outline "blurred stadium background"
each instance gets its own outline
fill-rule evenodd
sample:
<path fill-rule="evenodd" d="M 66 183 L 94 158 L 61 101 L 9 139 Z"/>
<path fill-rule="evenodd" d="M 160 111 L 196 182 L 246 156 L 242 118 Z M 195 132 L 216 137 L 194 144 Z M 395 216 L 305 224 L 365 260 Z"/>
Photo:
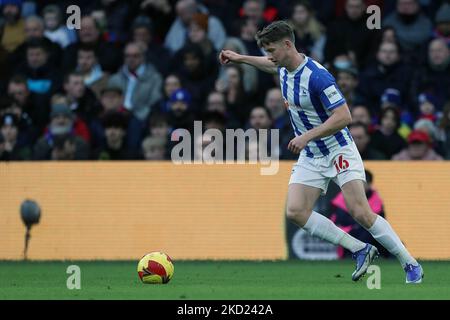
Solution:
<path fill-rule="evenodd" d="M 225 47 L 243 54 L 264 55 L 254 40 L 255 32 L 275 19 L 288 19 L 296 29 L 296 48 L 325 65 L 334 75 L 350 106 L 354 122 L 349 128 L 373 180 L 367 191 L 379 213 L 385 215 L 413 255 L 426 260 L 450 260 L 450 196 L 450 88 L 450 1 L 409 0 L 239 1 L 211 0 L 130 0 L 62 1 L 0 0 L 0 260 L 19 260 L 23 258 L 24 228 L 18 211 L 25 198 L 35 200 L 42 209 L 41 221 L 33 230 L 27 258 L 33 260 L 136 260 L 148 251 L 163 250 L 177 260 L 232 260 L 339 259 L 349 256 L 341 249 L 306 237 L 284 219 L 284 206 L 289 174 L 296 157 L 285 147 L 293 135 L 276 78 L 244 65 L 219 66 L 216 55 Z M 180 127 L 193 131 L 193 120 L 202 120 L 203 129 L 278 129 L 280 133 L 280 171 L 274 176 L 260 176 L 260 164 L 176 165 L 170 161 L 171 133 Z M 366 237 L 346 215 L 334 185 L 318 203 L 317 210 L 332 218 L 344 228 L 351 228 L 357 236 Z M 381 7 L 382 29 L 368 30 L 366 8 L 369 4 Z M 68 30 L 66 7 L 77 4 L 81 10 L 81 30 Z M 193 141 L 194 149 L 203 150 L 211 140 Z M 247 159 L 254 148 L 246 146 Z"/>

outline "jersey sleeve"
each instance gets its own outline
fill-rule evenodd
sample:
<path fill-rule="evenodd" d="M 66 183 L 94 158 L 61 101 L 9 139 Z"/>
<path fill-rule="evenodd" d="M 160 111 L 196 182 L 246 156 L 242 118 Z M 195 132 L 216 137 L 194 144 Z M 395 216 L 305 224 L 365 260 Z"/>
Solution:
<path fill-rule="evenodd" d="M 329 72 L 325 70 L 316 73 L 311 79 L 310 87 L 313 95 L 319 97 L 321 103 L 327 110 L 332 110 L 344 104 L 346 101 L 342 93 L 338 88 L 334 78 Z"/>

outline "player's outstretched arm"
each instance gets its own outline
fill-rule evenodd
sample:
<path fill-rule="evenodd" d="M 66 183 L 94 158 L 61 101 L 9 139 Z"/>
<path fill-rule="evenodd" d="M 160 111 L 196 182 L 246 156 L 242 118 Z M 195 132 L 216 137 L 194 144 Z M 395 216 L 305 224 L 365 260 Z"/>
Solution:
<path fill-rule="evenodd" d="M 222 50 L 219 55 L 219 60 L 221 64 L 226 64 L 231 62 L 236 63 L 242 63 L 251 65 L 265 72 L 273 74 L 277 74 L 278 72 L 276 65 L 265 56 L 256 56 L 242 55 L 235 52 L 231 50 Z"/>

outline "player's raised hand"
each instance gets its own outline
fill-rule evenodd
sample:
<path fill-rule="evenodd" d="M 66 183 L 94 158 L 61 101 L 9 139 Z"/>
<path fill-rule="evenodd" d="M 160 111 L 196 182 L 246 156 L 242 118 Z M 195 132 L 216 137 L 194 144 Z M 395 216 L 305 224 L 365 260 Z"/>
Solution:
<path fill-rule="evenodd" d="M 222 65 L 227 64 L 230 62 L 238 62 L 238 59 L 240 55 L 235 52 L 231 50 L 222 50 L 219 55 L 219 60 Z"/>
<path fill-rule="evenodd" d="M 302 135 L 294 138 L 290 141 L 288 145 L 288 149 L 295 154 L 299 154 L 306 146 L 308 142 L 304 135 Z"/>

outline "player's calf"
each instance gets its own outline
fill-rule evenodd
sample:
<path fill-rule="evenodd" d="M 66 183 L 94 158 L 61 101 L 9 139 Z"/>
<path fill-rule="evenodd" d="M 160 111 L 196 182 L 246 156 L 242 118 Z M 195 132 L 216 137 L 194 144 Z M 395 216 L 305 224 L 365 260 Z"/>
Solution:
<path fill-rule="evenodd" d="M 355 221 L 366 229 L 369 229 L 373 224 L 377 216 L 368 206 L 355 204 L 351 208 L 350 206 L 349 212 Z"/>

